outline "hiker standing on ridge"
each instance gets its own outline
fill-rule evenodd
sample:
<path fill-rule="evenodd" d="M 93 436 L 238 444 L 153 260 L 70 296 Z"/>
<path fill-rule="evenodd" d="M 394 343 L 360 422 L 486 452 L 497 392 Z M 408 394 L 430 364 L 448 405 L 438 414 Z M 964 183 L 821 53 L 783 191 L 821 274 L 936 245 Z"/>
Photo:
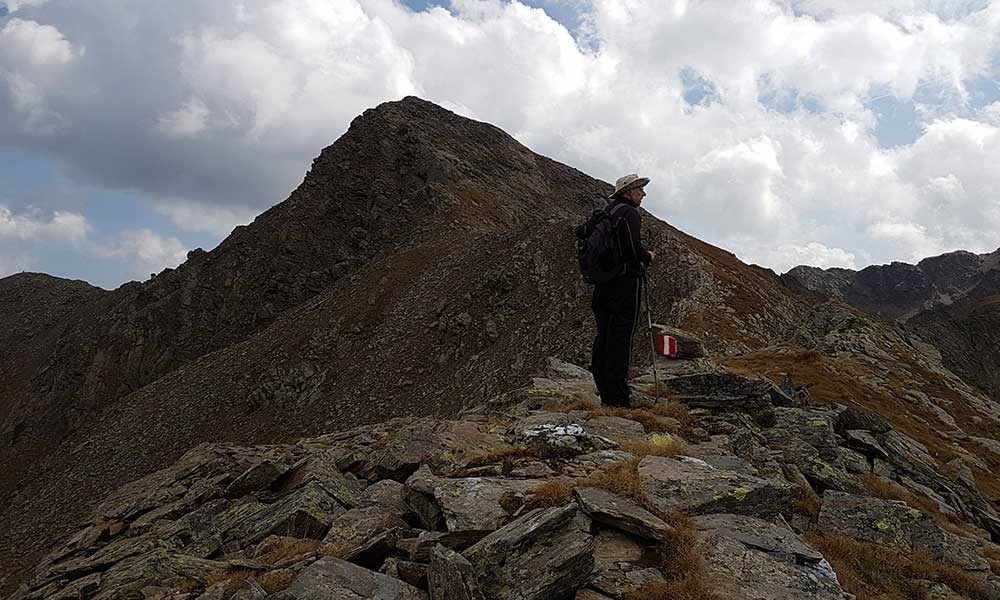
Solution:
<path fill-rule="evenodd" d="M 632 174 L 617 179 L 608 209 L 614 238 L 624 264 L 621 274 L 608 282 L 595 285 L 592 300 L 592 307 L 596 320 L 597 334 L 594 340 L 591 369 L 602 403 L 611 406 L 629 407 L 631 393 L 627 383 L 631 359 L 632 339 L 639 311 L 643 265 L 648 264 L 655 258 L 655 253 L 644 248 L 640 240 L 641 219 L 638 208 L 646 194 L 644 188 L 651 179 Z"/>

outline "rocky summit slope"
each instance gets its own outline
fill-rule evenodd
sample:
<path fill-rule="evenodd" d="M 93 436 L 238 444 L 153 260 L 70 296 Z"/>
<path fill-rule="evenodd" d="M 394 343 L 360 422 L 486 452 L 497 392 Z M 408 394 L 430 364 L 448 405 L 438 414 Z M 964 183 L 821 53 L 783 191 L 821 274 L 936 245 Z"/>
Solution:
<path fill-rule="evenodd" d="M 925 259 L 914 265 L 898 262 L 887 265 L 869 267 L 857 272 L 841 268 L 822 269 L 802 266 L 794 268 L 784 276 L 823 296 L 842 300 L 875 315 L 902 322 L 941 352 L 946 365 L 969 382 L 979 387 L 996 401 L 1000 401 L 1000 276 L 1000 249 L 993 253 L 980 255 L 959 251 Z"/>
<path fill-rule="evenodd" d="M 13 600 L 140 598 L 150 600 L 296 599 L 465 600 L 813 599 L 888 598 L 1000 598 L 1000 550 L 976 524 L 997 519 L 966 471 L 947 477 L 926 469 L 933 460 L 924 447 L 875 413 L 843 406 L 812 407 L 802 390 L 781 390 L 765 379 L 740 377 L 706 358 L 662 363 L 658 373 L 672 397 L 655 401 L 649 372 L 635 382 L 646 409 L 600 409 L 588 371 L 550 358 L 546 372 L 527 387 L 494 398 L 451 419 L 405 418 L 280 445 L 249 447 L 205 443 L 186 453 L 176 464 L 123 487 L 106 498 L 72 538 L 47 557 Z"/>
<path fill-rule="evenodd" d="M 452 415 L 467 403 L 522 385 L 549 354 L 584 363 L 592 330 L 588 290 L 576 272 L 571 229 L 612 190 L 608 184 L 531 152 L 495 126 L 466 119 L 423 100 L 409 98 L 366 111 L 334 145 L 324 149 L 291 197 L 235 231 L 212 252 L 193 251 L 182 266 L 109 292 L 91 288 L 35 329 L 37 345 L 29 347 L 0 381 L 0 519 L 11 526 L 0 530 L 1 589 L 7 590 L 42 555 L 50 539 L 66 534 L 110 490 L 171 463 L 191 447 L 204 441 L 271 442 L 408 415 Z M 655 320 L 685 326 L 702 335 L 712 352 L 741 352 L 784 339 L 809 308 L 807 299 L 785 287 L 772 272 L 740 263 L 731 254 L 694 239 L 646 215 L 646 240 L 666 258 L 653 268 Z M 0 279 L 0 304 L 18 315 L 31 274 Z M 0 347 L 20 347 L 16 332 L 2 329 Z M 636 361 L 646 360 L 645 346 L 637 342 Z"/>
<path fill-rule="evenodd" d="M 537 418 L 537 425 L 582 426 L 602 415 L 588 407 L 558 418 L 519 396 L 549 357 L 586 365 L 593 329 L 588 290 L 576 272 L 571 229 L 612 190 L 608 184 L 531 152 L 505 133 L 413 97 L 365 111 L 338 141 L 321 153 L 297 191 L 209 252 L 193 252 L 182 266 L 112 292 L 29 274 L 0 279 L 0 348 L 23 345 L 0 382 L 0 593 L 11 593 L 49 553 L 24 595 L 89 597 L 142 584 L 199 595 L 233 575 L 256 581 L 238 593 L 254 598 L 261 587 L 321 585 L 356 577 L 343 562 L 378 569 L 384 564 L 355 558 L 330 532 L 352 530 L 329 519 L 370 506 L 361 484 L 413 491 L 397 515 L 414 534 L 504 530 L 514 517 L 518 536 L 567 535 L 569 584 L 601 589 L 585 576 L 588 555 L 653 569 L 642 577 L 684 580 L 669 573 L 684 560 L 659 543 L 650 554 L 627 539 L 601 553 L 572 511 L 598 515 L 591 487 L 632 498 L 626 512 L 668 521 L 684 548 L 700 527 L 731 530 L 717 542 L 763 571 L 785 571 L 789 590 L 800 575 L 834 597 L 840 593 L 824 568 L 801 570 L 801 566 L 861 551 L 848 539 L 817 537 L 810 551 L 788 532 L 809 530 L 784 508 L 788 481 L 797 482 L 810 522 L 847 519 L 860 492 L 906 501 L 948 532 L 973 540 L 977 557 L 991 557 L 1000 487 L 993 474 L 1000 466 L 1000 406 L 946 367 L 938 350 L 911 331 L 816 294 L 645 215 L 644 234 L 661 258 L 652 269 L 653 320 L 685 328 L 702 340 L 712 360 L 678 363 L 670 387 L 698 421 L 662 424 L 660 415 L 631 414 L 603 439 L 593 450 L 661 455 L 659 429 L 687 436 L 706 464 L 768 480 L 786 525 L 768 511 L 773 542 L 747 542 L 745 516 L 729 505 L 757 483 L 710 495 L 725 524 L 687 521 L 700 509 L 668 503 L 679 491 L 650 482 L 665 465 L 617 466 L 606 472 L 559 452 L 554 458 L 518 436 L 518 419 Z M 525 508 L 508 498 L 487 524 L 448 526 L 447 498 L 478 498 L 467 478 L 533 480 L 519 489 Z M 427 543 L 417 555 L 393 541 L 375 557 L 395 559 L 397 579 L 406 579 L 432 559 Z M 477 554 L 464 546 L 484 541 L 461 536 L 442 541 L 472 564 L 504 562 L 510 538 Z M 938 582 L 956 590 L 988 578 L 981 561 L 935 571 Z M 550 496 L 567 500 L 553 478 L 578 491 L 554 513 L 530 513 L 544 483 Z M 915 514 L 916 524 L 892 535 L 907 542 L 892 551 L 933 547 Z M 585 399 L 594 393 L 586 379 L 542 380 L 531 394 L 570 387 Z M 711 479 L 702 464 L 678 459 L 683 481 Z M 289 568 L 258 581 L 268 557 L 284 553 Z M 633 364 L 648 367 L 646 339 L 637 335 Z M 716 579 L 737 578 L 725 553 L 716 562 Z M 835 434 L 813 439 L 811 423 L 832 421 Z M 459 558 L 441 553 L 448 573 L 469 572 Z M 846 408 L 876 415 L 840 427 Z M 477 450 L 460 452 L 447 444 L 469 434 Z M 806 396 L 815 401 L 816 422 L 799 412 Z M 307 577 L 301 569 L 320 555 L 327 557 Z M 343 476 L 353 497 L 329 487 Z M 409 480 L 424 464 L 431 472 L 423 482 Z M 543 453 L 517 472 L 514 462 Z M 445 517 L 421 520 L 436 505 Z M 771 392 L 780 383 L 793 401 Z M 709 461 L 712 442 L 722 463 Z M 435 493 L 440 478 L 451 495 Z M 843 473 L 871 476 L 860 483 Z M 493 448 L 501 460 L 479 455 Z M 459 463 L 472 452 L 476 465 Z"/>

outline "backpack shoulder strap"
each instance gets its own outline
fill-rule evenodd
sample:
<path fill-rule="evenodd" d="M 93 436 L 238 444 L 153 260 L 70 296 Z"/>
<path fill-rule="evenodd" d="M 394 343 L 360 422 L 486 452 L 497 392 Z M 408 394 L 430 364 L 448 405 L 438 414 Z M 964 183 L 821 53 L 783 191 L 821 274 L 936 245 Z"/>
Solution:
<path fill-rule="evenodd" d="M 628 205 L 624 202 L 619 202 L 612 207 L 608 212 L 609 217 L 612 221 L 612 224 L 615 224 L 614 221 L 616 213 L 621 213 Z"/>

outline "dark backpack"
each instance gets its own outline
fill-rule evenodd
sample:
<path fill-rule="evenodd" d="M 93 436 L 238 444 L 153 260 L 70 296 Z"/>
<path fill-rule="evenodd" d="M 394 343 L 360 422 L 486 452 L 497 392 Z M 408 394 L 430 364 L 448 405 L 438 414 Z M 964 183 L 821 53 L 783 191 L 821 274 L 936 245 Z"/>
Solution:
<path fill-rule="evenodd" d="M 588 284 L 601 284 L 609 282 L 622 274 L 626 268 L 612 219 L 624 204 L 618 204 L 613 207 L 594 210 L 587 222 L 577 226 L 575 230 L 576 236 L 577 254 L 580 272 Z"/>

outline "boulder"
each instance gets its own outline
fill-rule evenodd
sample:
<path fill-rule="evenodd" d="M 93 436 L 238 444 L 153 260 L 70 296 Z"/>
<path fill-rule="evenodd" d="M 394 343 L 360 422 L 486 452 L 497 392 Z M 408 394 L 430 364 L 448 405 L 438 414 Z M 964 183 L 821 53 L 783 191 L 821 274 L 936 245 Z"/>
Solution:
<path fill-rule="evenodd" d="M 729 414 L 747 413 L 759 426 L 766 427 L 773 425 L 775 421 L 775 414 L 771 399 L 771 392 L 775 385 L 763 378 L 750 378 L 728 373 L 700 373 L 670 378 L 667 384 L 678 400 L 691 408 L 704 409 L 714 413 Z"/>
<path fill-rule="evenodd" d="M 864 430 L 847 430 L 843 433 L 848 447 L 859 451 L 870 458 L 888 459 L 888 453 L 883 449 L 874 435 Z"/>
<path fill-rule="evenodd" d="M 913 549 L 906 531 L 909 523 L 926 518 L 920 511 L 907 506 L 905 502 L 884 500 L 867 496 L 853 495 L 831 491 L 827 491 L 823 496 L 823 501 L 818 520 L 817 529 L 823 534 L 848 537 L 857 540 L 884 545 L 904 553 L 910 553 Z"/>
<path fill-rule="evenodd" d="M 361 506 L 380 506 L 391 512 L 401 515 L 405 514 L 409 510 L 404 501 L 405 488 L 404 484 L 398 482 L 390 479 L 385 479 L 372 484 L 363 491 L 360 498 Z"/>
<path fill-rule="evenodd" d="M 881 500 L 876 498 L 826 492 L 818 521 L 818 530 L 825 534 L 843 536 L 858 540 L 883 545 L 905 554 L 919 548 L 925 548 L 937 559 L 969 571 L 989 571 L 989 563 L 981 554 L 979 540 L 963 537 L 944 530 L 937 526 L 930 517 L 900 501 Z"/>
<path fill-rule="evenodd" d="M 440 545 L 436 545 L 432 552 L 431 562 L 428 568 L 427 575 L 430 596 L 431 600 L 486 600 L 480 587 L 478 577 L 471 563 L 459 553 Z"/>
<path fill-rule="evenodd" d="M 465 467 L 484 452 L 510 446 L 495 433 L 488 431 L 485 425 L 467 421 L 442 421 L 430 419 L 420 419 L 394 432 L 384 446 L 376 450 L 370 458 L 379 479 L 390 479 L 403 482 L 424 463 L 434 472 L 441 473 L 456 471 Z"/>
<path fill-rule="evenodd" d="M 462 553 L 474 566 L 484 593 L 490 600 L 541 600 L 566 597 L 589 582 L 594 565 L 593 537 L 576 526 L 573 519 L 578 510 L 575 504 L 568 504 L 561 507 L 536 509 L 528 512 L 504 527 L 487 536 Z"/>
<path fill-rule="evenodd" d="M 338 451 L 334 449 L 320 451 L 313 453 L 294 464 L 275 484 L 279 489 L 288 490 L 307 486 L 320 488 L 344 507 L 349 508 L 359 506 L 361 502 L 361 494 L 366 486 L 352 474 L 342 472 L 338 467 L 337 459 Z"/>
<path fill-rule="evenodd" d="M 409 527 L 398 515 L 387 512 L 380 507 L 352 509 L 334 519 L 323 542 L 336 546 L 343 552 L 339 556 L 354 563 L 370 568 L 377 568 L 394 549 L 397 539 L 408 537 Z"/>
<path fill-rule="evenodd" d="M 400 580 L 420 589 L 427 589 L 427 574 L 428 564 L 403 560 L 392 557 L 387 559 L 380 569 L 381 573 Z"/>
<path fill-rule="evenodd" d="M 647 456 L 638 464 L 638 470 L 644 489 L 650 494 L 651 500 L 656 507 L 664 511 L 681 510 L 691 514 L 720 513 L 733 513 L 767 518 L 790 509 L 792 498 L 792 486 L 785 481 L 765 479 L 735 472 L 718 469 L 701 460 L 689 457 L 678 457 L 674 458 Z"/>
<path fill-rule="evenodd" d="M 861 488 L 856 481 L 848 475 L 842 464 L 840 450 L 835 446 L 832 450 L 837 458 L 833 463 L 823 459 L 818 449 L 798 435 L 799 429 L 768 428 L 764 433 L 771 448 L 781 453 L 781 459 L 786 463 L 794 464 L 810 483 L 814 487 L 821 490 L 830 489 L 841 491 L 857 491 Z"/>
<path fill-rule="evenodd" d="M 235 549 L 248 547 L 271 535 L 286 536 L 322 540 L 326 535 L 334 519 L 347 511 L 328 491 L 320 481 L 312 481 L 287 494 L 273 504 L 261 506 L 249 506 L 245 514 L 237 516 L 238 521 L 224 533 L 223 544 Z"/>
<path fill-rule="evenodd" d="M 651 540 L 666 540 L 672 534 L 673 528 L 661 519 L 641 507 L 633 501 L 603 489 L 589 487 L 577 488 L 574 492 L 581 509 L 595 521 Z"/>
<path fill-rule="evenodd" d="M 430 561 L 433 548 L 440 545 L 453 550 L 462 551 L 479 541 L 493 531 L 466 530 L 451 532 L 421 532 L 418 537 L 401 539 L 397 543 L 397 547 L 408 555 L 411 561 L 426 563 Z"/>
<path fill-rule="evenodd" d="M 872 464 L 867 457 L 853 450 L 845 448 L 841 448 L 840 457 L 847 473 L 864 475 L 872 473 Z"/>
<path fill-rule="evenodd" d="M 775 428 L 784 430 L 794 435 L 804 441 L 815 449 L 822 460 L 837 467 L 842 467 L 839 463 L 838 441 L 834 429 L 834 414 L 828 411 L 821 410 L 779 407 L 775 409 L 776 419 Z"/>
<path fill-rule="evenodd" d="M 225 490 L 225 496 L 232 498 L 237 498 L 266 488 L 289 469 L 286 464 L 270 460 L 264 460 L 255 464 L 234 480 Z"/>
<path fill-rule="evenodd" d="M 452 479 L 434 476 L 425 465 L 407 480 L 406 486 L 427 497 L 433 498 L 434 502 L 440 509 L 445 525 L 449 531 L 473 530 L 496 530 L 509 520 L 510 516 L 501 503 L 501 499 L 509 494 L 524 496 L 529 492 L 540 485 L 543 481 L 529 479 L 521 480 L 492 477 L 473 477 Z"/>
<path fill-rule="evenodd" d="M 545 423 L 529 427 L 514 429 L 513 436 L 518 443 L 536 450 L 541 457 L 564 458 L 569 458 L 598 451 L 616 448 L 616 444 L 605 438 L 589 433 L 582 425 L 574 423 L 564 424 Z"/>
<path fill-rule="evenodd" d="M 320 599 L 337 600 L 427 600 L 427 595 L 422 591 L 402 581 L 363 568 L 343 560 L 330 557 L 324 557 L 306 568 L 283 593 L 283 597 L 289 600 L 316 600 Z"/>
<path fill-rule="evenodd" d="M 850 430 L 864 430 L 877 433 L 884 433 L 889 432 L 892 428 L 887 419 L 879 414 L 869 410 L 856 407 L 849 407 L 839 413 L 835 422 L 836 430 L 841 433 Z"/>
<path fill-rule="evenodd" d="M 813 600 L 853 600 L 854 596 L 845 592 L 840 585 L 832 568 L 819 553 L 801 541 L 792 531 L 763 520 L 740 515 L 719 514 L 695 517 L 692 521 L 699 531 L 699 539 L 703 545 L 705 558 L 704 567 L 706 579 L 712 582 L 721 597 L 736 600 L 800 600 L 806 598 Z"/>
<path fill-rule="evenodd" d="M 620 531 L 612 529 L 601 529 L 594 536 L 595 541 L 594 550 L 595 570 L 590 586 L 603 593 L 615 598 L 620 598 L 638 591 L 645 583 L 663 580 L 662 574 L 654 569 L 647 568 L 651 548 L 655 548 L 655 544 L 651 544 Z"/>

